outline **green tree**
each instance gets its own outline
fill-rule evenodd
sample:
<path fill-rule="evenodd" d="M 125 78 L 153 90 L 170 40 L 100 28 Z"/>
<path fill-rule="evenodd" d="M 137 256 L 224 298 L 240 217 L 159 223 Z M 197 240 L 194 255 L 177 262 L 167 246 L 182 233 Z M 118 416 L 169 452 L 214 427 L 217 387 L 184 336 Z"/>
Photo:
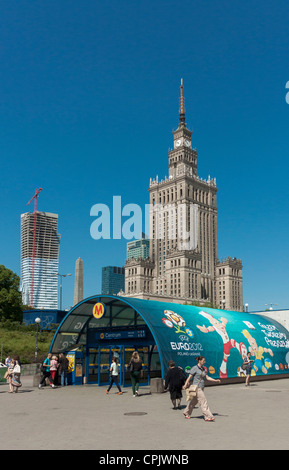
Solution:
<path fill-rule="evenodd" d="M 21 293 L 19 291 L 20 279 L 18 275 L 3 265 L 0 265 L 0 316 L 1 320 L 6 319 L 17 321 L 22 321 L 22 312 L 24 307 L 22 303 Z"/>

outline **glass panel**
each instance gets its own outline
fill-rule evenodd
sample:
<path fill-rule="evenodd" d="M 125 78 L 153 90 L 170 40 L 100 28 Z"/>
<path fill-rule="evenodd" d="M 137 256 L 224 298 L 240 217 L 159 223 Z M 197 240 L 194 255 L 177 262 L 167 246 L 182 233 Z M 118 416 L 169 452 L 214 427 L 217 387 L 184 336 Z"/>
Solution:
<path fill-rule="evenodd" d="M 161 366 L 159 354 L 156 346 L 155 346 L 151 357 L 150 372 L 150 378 L 159 377 L 161 377 Z"/>
<path fill-rule="evenodd" d="M 58 333 L 55 340 L 52 348 L 52 352 L 57 353 L 63 352 L 67 352 L 77 347 L 81 347 L 86 345 L 86 332 L 85 330 L 81 336 L 77 335 L 79 334 L 63 333 Z"/>
<path fill-rule="evenodd" d="M 136 324 L 139 325 L 146 325 L 146 323 L 143 319 L 138 313 L 137 315 Z"/>
<path fill-rule="evenodd" d="M 99 298 L 94 299 L 86 302 L 75 308 L 69 315 L 61 327 L 60 331 L 71 332 L 75 330 L 79 332 L 86 322 L 92 318 L 94 318 L 92 314 L 93 307 Z"/>
<path fill-rule="evenodd" d="M 99 374 L 100 372 L 99 379 L 99 385 L 109 383 L 109 377 L 110 357 L 110 348 L 101 348 L 100 351 L 100 356 L 99 367 L 100 367 Z"/>
<path fill-rule="evenodd" d="M 104 315 L 104 316 L 99 319 L 94 318 L 92 314 L 91 317 L 89 321 L 89 328 L 102 328 L 109 327 L 110 325 L 110 307 L 108 306 Z"/>
<path fill-rule="evenodd" d="M 60 330 L 58 331 L 63 332 L 63 331 L 70 332 L 74 332 L 72 331 L 80 332 L 83 327 L 87 321 L 89 317 L 85 315 L 80 315 L 72 313 L 71 313 L 64 322 L 61 326 Z"/>
<path fill-rule="evenodd" d="M 89 362 L 88 381 L 89 383 L 94 382 L 98 382 L 98 359 L 99 361 L 98 352 L 98 348 L 90 348 L 89 351 Z"/>
<path fill-rule="evenodd" d="M 112 308 L 112 327 L 125 326 L 134 326 L 135 324 L 135 310 L 132 308 L 124 304 L 118 305 L 113 304 L 111 308 Z"/>
<path fill-rule="evenodd" d="M 55 341 L 53 345 L 53 352 L 58 353 L 56 352 L 68 351 L 72 349 L 77 343 L 78 345 L 78 335 L 76 335 L 65 333 L 58 333 L 58 334 Z"/>

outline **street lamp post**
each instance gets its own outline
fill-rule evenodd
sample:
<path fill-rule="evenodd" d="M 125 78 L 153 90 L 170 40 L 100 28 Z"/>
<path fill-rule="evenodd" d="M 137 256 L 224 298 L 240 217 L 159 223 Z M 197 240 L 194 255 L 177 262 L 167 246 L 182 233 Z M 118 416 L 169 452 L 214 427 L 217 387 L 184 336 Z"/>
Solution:
<path fill-rule="evenodd" d="M 55 276 L 59 276 L 60 278 L 60 304 L 59 309 L 62 310 L 62 278 L 65 277 L 73 275 L 71 273 L 67 274 L 63 274 L 57 273 L 52 275 L 51 276 L 51 277 Z"/>
<path fill-rule="evenodd" d="M 73 275 L 70 273 L 71 274 L 66 274 L 62 275 L 58 273 L 58 275 L 60 278 L 60 310 L 62 310 L 62 278 L 65 277 Z"/>
<path fill-rule="evenodd" d="M 41 322 L 41 320 L 38 316 L 35 320 L 36 326 L 36 340 L 35 357 L 35 363 L 37 362 L 38 346 L 38 335 L 39 325 Z"/>

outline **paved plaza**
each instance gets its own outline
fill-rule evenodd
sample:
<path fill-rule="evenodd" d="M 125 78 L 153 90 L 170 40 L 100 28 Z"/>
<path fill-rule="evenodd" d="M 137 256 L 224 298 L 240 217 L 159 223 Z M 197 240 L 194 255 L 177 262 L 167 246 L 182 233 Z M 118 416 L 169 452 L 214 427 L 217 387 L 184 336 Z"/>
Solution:
<path fill-rule="evenodd" d="M 1 424 L 0 449 L 75 450 L 150 450 L 187 451 L 197 449 L 235 450 L 256 449 L 289 449 L 288 431 L 289 415 L 289 379 L 284 379 L 256 382 L 247 388 L 242 384 L 212 386 L 206 388 L 206 394 L 211 410 L 215 417 L 215 422 L 204 422 L 200 408 L 195 409 L 190 420 L 185 420 L 181 410 L 172 410 L 169 393 L 151 394 L 149 387 L 142 387 L 140 397 L 132 397 L 131 388 L 124 388 L 124 395 L 118 396 L 114 387 L 109 395 L 105 395 L 105 388 L 92 385 L 66 387 L 53 389 L 46 387 L 41 390 L 32 386 L 32 377 L 22 377 L 23 385 L 18 394 L 10 394 L 5 383 L 0 384 Z"/>

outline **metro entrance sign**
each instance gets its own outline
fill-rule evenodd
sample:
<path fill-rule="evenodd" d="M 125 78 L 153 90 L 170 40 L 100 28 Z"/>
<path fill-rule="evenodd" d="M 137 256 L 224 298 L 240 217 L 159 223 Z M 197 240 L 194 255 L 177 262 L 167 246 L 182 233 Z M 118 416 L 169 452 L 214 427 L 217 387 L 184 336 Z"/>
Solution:
<path fill-rule="evenodd" d="M 93 314 L 94 318 L 99 319 L 101 319 L 104 315 L 106 311 L 106 308 L 104 304 L 100 302 L 99 302 L 95 304 L 93 308 Z"/>
<path fill-rule="evenodd" d="M 117 331 L 97 332 L 95 334 L 95 339 L 106 340 L 113 340 L 128 339 L 145 338 L 146 336 L 146 331 L 142 329 L 143 330 L 127 330 Z"/>

